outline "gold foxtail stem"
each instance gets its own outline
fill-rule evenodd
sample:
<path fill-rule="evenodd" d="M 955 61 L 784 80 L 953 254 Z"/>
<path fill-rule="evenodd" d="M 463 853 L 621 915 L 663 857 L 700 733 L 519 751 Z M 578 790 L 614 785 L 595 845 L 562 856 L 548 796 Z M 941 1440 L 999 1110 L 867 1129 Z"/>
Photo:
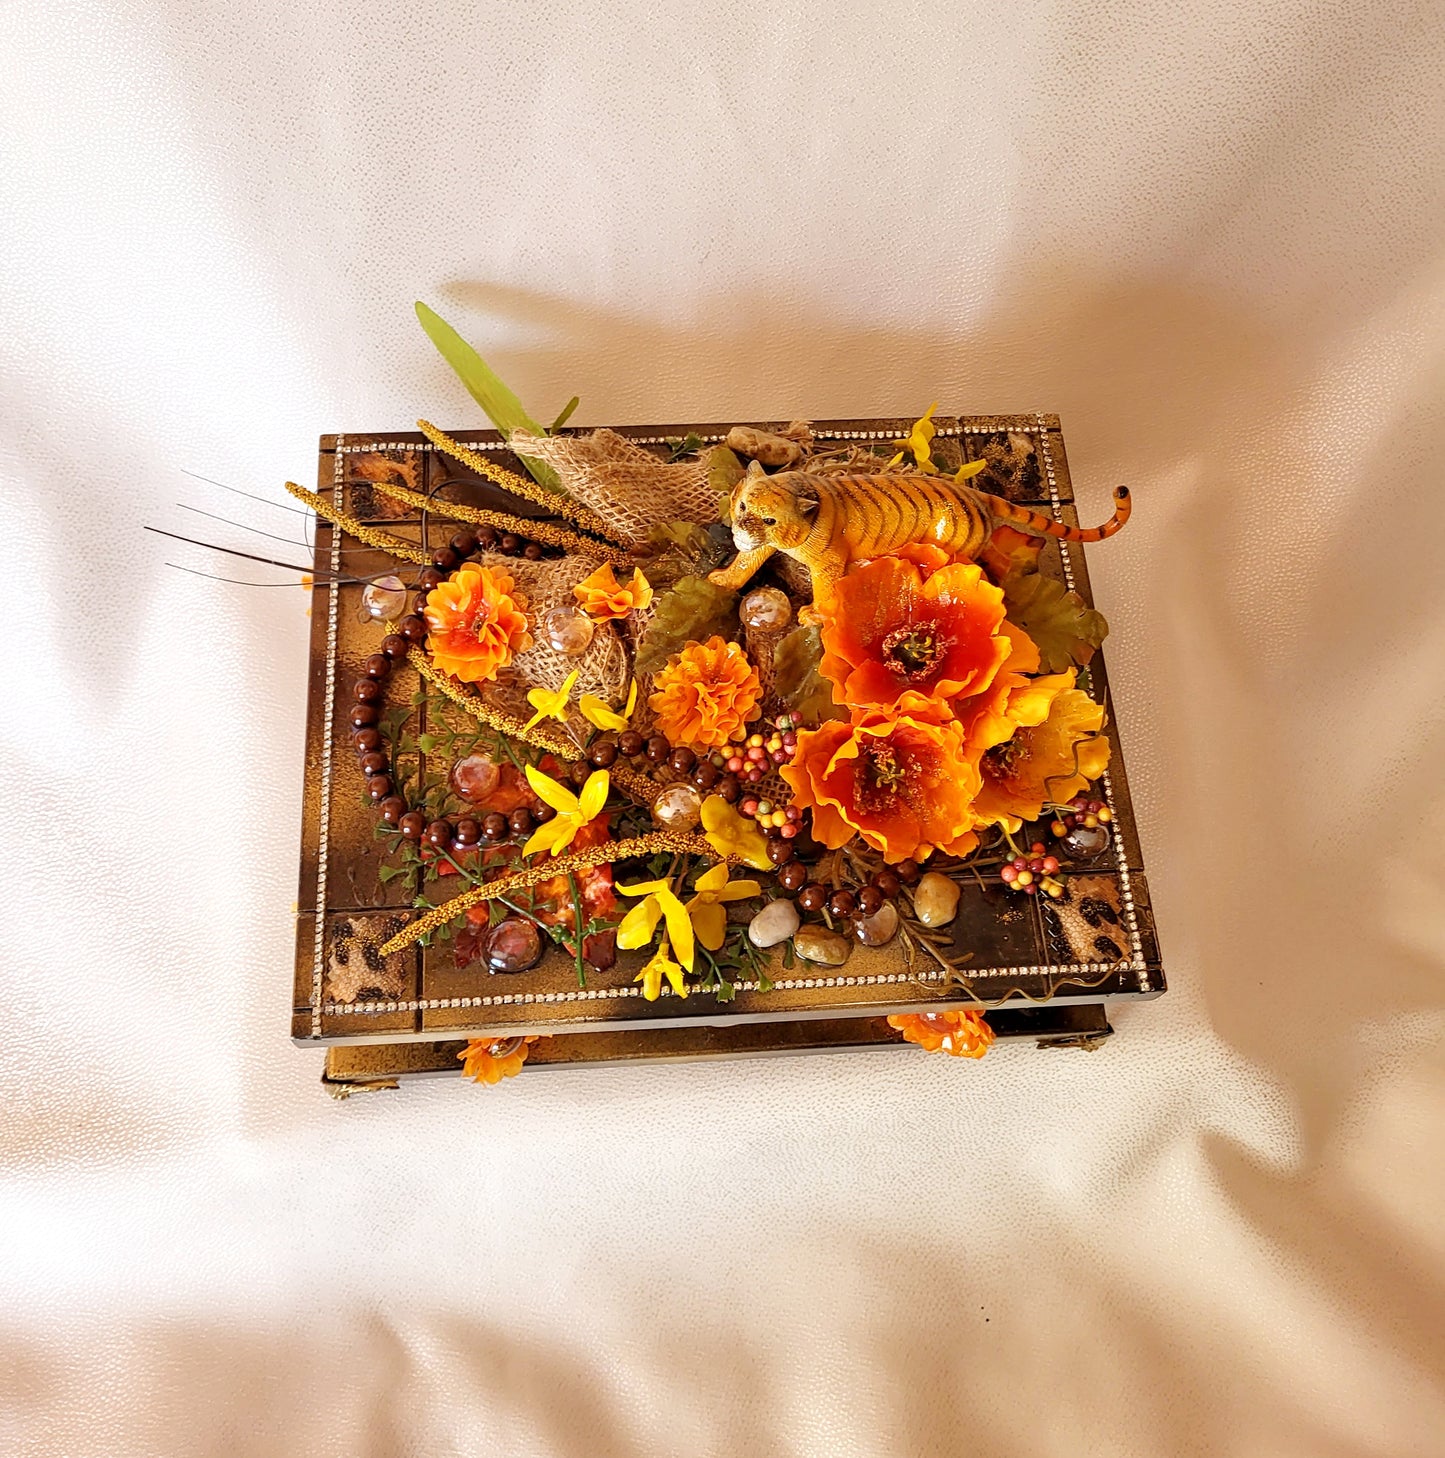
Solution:
<path fill-rule="evenodd" d="M 426 420 L 417 420 L 418 429 L 439 449 L 514 495 L 546 507 L 570 520 L 581 529 L 610 539 L 612 532 L 605 522 L 592 511 L 560 493 L 547 490 L 531 480 L 497 465 L 480 452 L 474 450 L 457 441 Z"/>
<path fill-rule="evenodd" d="M 420 565 L 430 565 L 431 558 L 417 546 L 385 532 L 366 526 L 347 513 L 310 490 L 291 482 L 286 482 L 287 491 L 308 506 L 318 515 L 363 543 L 403 560 Z"/>

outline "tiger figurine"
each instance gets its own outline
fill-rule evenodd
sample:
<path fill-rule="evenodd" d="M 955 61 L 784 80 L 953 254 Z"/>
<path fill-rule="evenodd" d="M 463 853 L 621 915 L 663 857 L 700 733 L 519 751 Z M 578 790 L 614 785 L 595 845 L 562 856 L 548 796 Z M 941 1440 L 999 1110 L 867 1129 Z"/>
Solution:
<path fill-rule="evenodd" d="M 727 589 L 740 590 L 776 551 L 796 559 L 810 573 L 814 602 L 820 602 L 852 562 L 887 555 L 912 542 L 934 544 L 954 557 L 972 559 L 982 550 L 995 526 L 1003 523 L 1027 534 L 1089 544 L 1113 535 L 1127 522 L 1132 504 L 1127 487 L 1116 488 L 1114 515 L 1101 526 L 1081 530 L 942 476 L 915 474 L 818 474 L 796 471 L 767 475 L 751 469 L 734 487 L 730 501 L 733 539 L 739 553 L 730 565 L 709 574 L 709 581 Z M 817 612 L 806 608 L 798 615 L 801 622 L 817 622 Z"/>

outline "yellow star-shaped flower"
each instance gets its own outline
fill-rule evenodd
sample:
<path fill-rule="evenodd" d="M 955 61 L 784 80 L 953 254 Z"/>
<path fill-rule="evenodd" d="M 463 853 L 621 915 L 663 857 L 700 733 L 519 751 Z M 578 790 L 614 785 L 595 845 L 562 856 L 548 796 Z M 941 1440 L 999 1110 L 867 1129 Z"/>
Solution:
<path fill-rule="evenodd" d="M 631 909 L 617 928 L 617 945 L 624 950 L 637 950 L 650 942 L 661 919 L 666 922 L 666 939 L 670 940 L 679 960 L 689 973 L 693 970 L 695 962 L 695 941 L 693 927 L 687 911 L 667 880 L 659 879 L 630 885 L 617 885 L 616 889 L 629 896 L 645 898 Z"/>
<path fill-rule="evenodd" d="M 607 799 L 611 777 L 606 770 L 595 770 L 590 774 L 579 796 L 533 766 L 527 765 L 525 773 L 534 791 L 555 813 L 551 819 L 538 826 L 523 848 L 524 856 L 545 848 L 555 857 L 571 843 L 577 833 L 600 813 Z"/>
<path fill-rule="evenodd" d="M 598 729 L 620 731 L 627 728 L 637 700 L 637 684 L 635 678 L 630 685 L 625 708 L 621 713 L 614 711 L 598 695 L 584 694 L 578 699 L 578 706 L 584 717 Z"/>
<path fill-rule="evenodd" d="M 931 442 L 938 430 L 931 418 L 938 405 L 934 402 L 920 419 L 915 421 L 907 437 L 893 441 L 901 450 L 887 463 L 890 469 L 903 461 L 906 455 L 911 454 L 920 472 L 937 473 L 931 457 Z"/>
<path fill-rule="evenodd" d="M 728 865 L 720 862 L 697 879 L 694 896 L 685 904 L 698 942 L 711 953 L 721 948 L 726 937 L 726 917 L 725 904 L 758 896 L 761 892 L 760 883 L 749 878 L 730 882 Z"/>
<path fill-rule="evenodd" d="M 540 687 L 529 690 L 527 700 L 536 711 L 525 727 L 530 730 L 545 718 L 552 718 L 565 723 L 567 706 L 580 671 L 574 670 L 566 679 L 559 689 L 552 691 Z"/>
<path fill-rule="evenodd" d="M 772 865 L 767 853 L 766 839 L 755 822 L 745 817 L 720 796 L 713 795 L 702 801 L 701 818 L 707 841 L 720 855 L 736 857 L 756 869 L 770 869 Z"/>
<path fill-rule="evenodd" d="M 668 954 L 668 941 L 665 935 L 655 954 L 633 980 L 643 984 L 643 995 L 646 1001 L 657 1001 L 660 995 L 662 979 L 666 977 L 676 995 L 685 998 L 689 995 L 683 969 Z"/>

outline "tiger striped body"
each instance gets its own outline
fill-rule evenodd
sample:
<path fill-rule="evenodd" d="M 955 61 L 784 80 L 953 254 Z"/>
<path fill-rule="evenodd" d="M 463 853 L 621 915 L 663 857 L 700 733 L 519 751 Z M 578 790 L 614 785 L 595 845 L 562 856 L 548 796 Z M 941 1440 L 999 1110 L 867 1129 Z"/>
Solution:
<path fill-rule="evenodd" d="M 890 554 L 909 544 L 930 543 L 958 559 L 975 559 L 997 525 L 1005 524 L 1025 533 L 1082 542 L 1096 541 L 1115 533 L 1129 517 L 1128 489 L 1115 491 L 1116 514 L 1102 527 L 1080 530 L 942 476 L 915 474 L 852 475 L 787 472 L 770 476 L 750 472 L 734 489 L 731 504 L 734 539 L 740 554 L 730 566 L 710 575 L 715 584 L 739 590 L 775 551 L 790 555 L 809 570 L 816 602 L 853 562 Z"/>

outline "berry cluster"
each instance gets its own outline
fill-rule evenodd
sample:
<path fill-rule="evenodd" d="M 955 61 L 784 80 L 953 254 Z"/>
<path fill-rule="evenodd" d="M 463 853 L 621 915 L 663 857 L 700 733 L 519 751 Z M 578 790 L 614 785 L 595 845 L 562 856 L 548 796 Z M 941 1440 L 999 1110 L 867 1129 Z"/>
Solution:
<path fill-rule="evenodd" d="M 1053 899 L 1061 897 L 1065 888 L 1056 875 L 1060 867 L 1059 859 L 1048 853 L 1043 842 L 1034 842 L 1030 847 L 1030 857 L 1016 857 L 1001 868 L 1000 877 L 1008 888 L 1035 896 L 1040 890 Z"/>
<path fill-rule="evenodd" d="M 1078 794 L 1069 803 L 1070 809 L 1053 820 L 1050 827 L 1052 834 L 1057 838 L 1062 838 L 1078 827 L 1093 829 L 1109 823 L 1113 818 L 1112 813 L 1104 802 Z"/>

